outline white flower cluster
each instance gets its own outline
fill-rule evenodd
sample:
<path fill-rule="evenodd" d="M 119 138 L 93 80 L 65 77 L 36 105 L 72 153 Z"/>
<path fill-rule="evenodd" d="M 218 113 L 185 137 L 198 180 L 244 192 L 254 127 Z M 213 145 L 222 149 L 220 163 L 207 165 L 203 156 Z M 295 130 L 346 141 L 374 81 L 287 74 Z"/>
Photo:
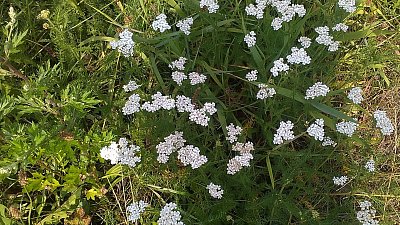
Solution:
<path fill-rule="evenodd" d="M 202 8 L 207 7 L 207 8 L 210 14 L 211 13 L 216 13 L 216 12 L 219 8 L 218 1 L 216 0 L 201 0 L 200 3 L 200 8 Z"/>
<path fill-rule="evenodd" d="M 336 128 L 339 133 L 347 135 L 349 137 L 351 137 L 356 130 L 358 125 L 357 123 L 349 121 L 343 121 L 336 124 Z"/>
<path fill-rule="evenodd" d="M 191 32 L 190 33 L 191 27 L 193 24 L 193 19 L 194 18 L 190 17 L 188 18 L 187 18 L 183 20 L 179 20 L 176 25 L 184 34 L 189 35 Z"/>
<path fill-rule="evenodd" d="M 329 33 L 329 27 L 325 26 L 323 27 L 319 27 L 315 28 L 315 30 L 318 34 L 318 37 L 314 40 L 318 43 L 323 45 L 328 46 L 328 51 L 337 51 L 339 47 L 339 43 L 338 41 L 334 41 L 332 36 Z"/>
<path fill-rule="evenodd" d="M 187 75 L 183 72 L 179 71 L 174 71 L 171 76 L 174 81 L 180 86 L 182 85 L 183 80 L 187 79 Z"/>
<path fill-rule="evenodd" d="M 205 75 L 197 73 L 198 72 L 193 72 L 189 73 L 190 84 L 193 85 L 200 84 L 205 82 L 207 78 Z"/>
<path fill-rule="evenodd" d="M 310 47 L 312 42 L 311 43 L 311 39 L 307 37 L 303 36 L 299 38 L 298 41 L 304 49 L 306 49 Z"/>
<path fill-rule="evenodd" d="M 139 95 L 137 94 L 132 94 L 128 99 L 128 101 L 127 101 L 122 109 L 123 115 L 130 115 L 140 111 L 140 101 L 141 99 Z"/>
<path fill-rule="evenodd" d="M 326 96 L 329 91 L 330 91 L 329 87 L 321 82 L 318 82 L 313 85 L 306 90 L 306 94 L 305 99 L 313 99 L 317 97 L 324 96 Z"/>
<path fill-rule="evenodd" d="M 278 30 L 282 27 L 282 23 L 285 22 L 289 22 L 293 19 L 296 14 L 300 17 L 302 17 L 306 14 L 306 10 L 303 5 L 295 4 L 291 4 L 291 0 L 271 0 L 270 3 L 273 7 L 275 7 L 279 15 L 280 13 L 281 15 L 282 16 L 273 19 L 272 24 L 271 24 L 274 30 Z"/>
<path fill-rule="evenodd" d="M 370 172 L 374 172 L 375 170 L 375 161 L 372 159 L 370 159 L 365 165 L 365 169 L 366 169 Z"/>
<path fill-rule="evenodd" d="M 292 130 L 294 126 L 294 124 L 290 121 L 285 121 L 287 122 L 282 121 L 280 122 L 280 126 L 277 130 L 275 135 L 274 133 L 274 138 L 273 143 L 277 145 L 280 144 L 282 144 L 286 139 L 286 141 L 291 140 L 295 138 L 294 133 Z"/>
<path fill-rule="evenodd" d="M 267 98 L 272 97 L 276 94 L 276 92 L 274 88 L 269 88 L 268 85 L 264 84 L 258 84 L 259 89 L 260 88 L 258 92 L 256 97 L 258 98 L 256 99 L 260 99 L 262 100 Z"/>
<path fill-rule="evenodd" d="M 337 143 L 334 141 L 329 137 L 326 137 L 325 135 L 323 142 L 322 141 L 322 146 L 329 146 L 336 147 Z"/>
<path fill-rule="evenodd" d="M 136 82 L 131 80 L 128 84 L 123 86 L 123 88 L 125 92 L 129 92 L 134 91 L 140 87 L 140 86 L 139 84 L 138 86 Z"/>
<path fill-rule="evenodd" d="M 174 108 L 175 106 L 175 100 L 173 99 L 169 96 L 164 96 L 159 92 L 155 93 L 157 94 L 152 95 L 152 100 L 151 102 L 149 101 L 142 104 L 141 109 L 146 111 L 149 112 L 155 112 L 161 109 L 170 110 Z"/>
<path fill-rule="evenodd" d="M 254 70 L 250 71 L 250 72 L 246 74 L 246 79 L 250 81 L 255 81 L 257 80 L 257 76 L 258 72 L 257 70 Z"/>
<path fill-rule="evenodd" d="M 268 0 L 256 0 L 255 5 L 253 4 L 249 4 L 245 9 L 246 14 L 250 16 L 254 16 L 258 19 L 262 19 L 264 14 L 264 11 L 266 7 L 267 3 Z"/>
<path fill-rule="evenodd" d="M 332 29 L 334 31 L 340 31 L 347 32 L 349 27 L 343 23 L 339 23 L 335 25 Z"/>
<path fill-rule="evenodd" d="M 181 95 L 177 95 L 176 98 L 175 104 L 178 112 L 189 112 L 193 111 L 195 107 L 192 103 L 192 100 L 188 97 Z"/>
<path fill-rule="evenodd" d="M 274 77 L 276 77 L 278 76 L 280 72 L 287 72 L 289 69 L 289 65 L 285 63 L 284 64 L 284 60 L 283 58 L 279 58 L 279 59 L 274 61 L 274 65 L 270 70 L 270 71 Z"/>
<path fill-rule="evenodd" d="M 172 69 L 176 69 L 181 71 L 185 70 L 185 64 L 187 60 L 185 57 L 180 57 L 179 59 L 172 62 L 167 66 Z"/>
<path fill-rule="evenodd" d="M 348 177 L 346 176 L 341 176 L 339 177 L 333 177 L 333 183 L 338 186 L 343 186 L 347 183 L 348 179 Z"/>
<path fill-rule="evenodd" d="M 366 200 L 359 203 L 360 211 L 357 211 L 357 212 L 356 216 L 360 223 L 361 221 L 362 225 L 378 225 L 379 223 L 379 221 L 374 219 L 374 218 L 376 215 L 376 211 L 372 206 L 371 202 L 370 202 Z"/>
<path fill-rule="evenodd" d="M 361 104 L 362 100 L 363 102 L 362 89 L 359 87 L 355 87 L 353 88 L 352 88 L 349 92 L 347 96 L 353 103 L 357 104 Z"/>
<path fill-rule="evenodd" d="M 310 136 L 314 137 L 315 140 L 320 141 L 324 141 L 325 137 L 324 139 L 325 134 L 324 129 L 324 120 L 322 119 L 317 119 L 315 122 L 308 127 L 307 132 Z"/>
<path fill-rule="evenodd" d="M 171 27 L 166 20 L 167 18 L 168 17 L 164 14 L 161 14 L 157 16 L 155 21 L 153 21 L 152 26 L 152 27 L 155 31 L 159 30 L 162 33 L 166 31 L 167 30 L 171 29 Z"/>
<path fill-rule="evenodd" d="M 133 55 L 133 51 L 135 44 L 133 40 L 132 39 L 133 33 L 131 32 L 127 29 L 126 29 L 119 34 L 120 39 L 117 41 L 111 41 L 110 44 L 111 48 L 114 49 L 118 49 L 118 52 L 122 53 L 125 57 L 128 57 Z"/>
<path fill-rule="evenodd" d="M 200 167 L 201 165 L 205 164 L 208 160 L 206 156 L 202 155 L 200 155 L 200 150 L 199 148 L 192 145 L 188 145 L 183 147 L 178 150 L 178 159 L 182 162 L 184 166 L 191 165 L 192 170 L 193 169 L 196 169 Z"/>
<path fill-rule="evenodd" d="M 215 103 L 208 103 L 208 102 L 204 104 L 203 108 L 198 109 L 194 109 L 190 112 L 189 119 L 197 124 L 204 126 L 207 126 L 209 121 L 210 121 L 210 117 L 208 116 L 211 116 L 217 112 L 217 110 L 215 107 Z"/>
<path fill-rule="evenodd" d="M 354 0 L 339 0 L 338 2 L 338 6 L 343 9 L 347 12 L 351 13 L 355 11 L 356 9 L 356 1 Z"/>
<path fill-rule="evenodd" d="M 254 144 L 251 142 L 243 143 L 237 142 L 236 144 L 232 146 L 232 150 L 235 151 L 239 152 L 242 155 L 249 153 L 252 153 L 250 152 L 254 151 Z"/>
<path fill-rule="evenodd" d="M 232 123 L 230 123 L 230 125 L 226 127 L 227 131 L 227 135 L 229 136 L 225 138 L 231 143 L 237 142 L 238 138 L 237 136 L 241 134 L 242 130 L 242 128 L 238 126 L 236 126 Z"/>
<path fill-rule="evenodd" d="M 183 137 L 183 132 L 174 131 L 176 132 L 164 138 L 164 142 L 159 143 L 156 147 L 158 155 L 157 160 L 158 162 L 162 163 L 166 163 L 169 159 L 170 154 L 171 154 L 184 146 L 186 141 Z"/>
<path fill-rule="evenodd" d="M 381 133 L 384 135 L 390 135 L 394 132 L 394 128 L 393 125 L 388 117 L 385 111 L 378 110 L 374 112 L 374 117 L 376 121 L 376 127 L 381 129 Z"/>
<path fill-rule="evenodd" d="M 160 212 L 160 217 L 157 222 L 158 225 L 184 225 L 184 223 L 180 221 L 181 219 L 181 215 L 179 211 L 177 211 L 177 205 L 174 203 L 167 203 L 162 209 Z"/>
<path fill-rule="evenodd" d="M 244 41 L 250 49 L 252 47 L 256 44 L 256 33 L 254 31 L 250 31 L 249 33 L 245 35 L 244 40 Z"/>
<path fill-rule="evenodd" d="M 112 142 L 109 146 L 103 147 L 100 151 L 100 155 L 103 159 L 112 161 L 111 162 L 111 164 L 118 164 L 127 165 L 131 167 L 135 167 L 137 163 L 141 162 L 141 158 L 135 155 L 136 153 L 140 151 L 140 147 L 135 145 L 128 145 L 128 141 L 124 138 L 120 138 L 118 143 L 114 142 Z"/>
<path fill-rule="evenodd" d="M 146 207 L 147 207 L 150 205 L 142 200 L 138 201 L 140 202 L 134 202 L 127 207 L 126 209 L 128 214 L 127 216 L 127 220 L 131 222 L 135 222 L 140 218 L 140 214 L 144 212 Z"/>
<path fill-rule="evenodd" d="M 224 190 L 222 189 L 220 185 L 216 185 L 211 182 L 209 185 L 207 185 L 206 189 L 208 189 L 210 195 L 214 198 L 221 199 L 224 192 Z"/>
<path fill-rule="evenodd" d="M 300 48 L 300 49 L 296 47 L 292 47 L 291 50 L 291 54 L 287 56 L 287 59 L 288 63 L 293 64 L 300 64 L 307 65 L 311 63 L 311 58 L 307 53 L 304 48 Z"/>
<path fill-rule="evenodd" d="M 249 167 L 250 165 L 250 160 L 254 159 L 253 158 L 253 155 L 250 153 L 246 153 L 238 156 L 233 157 L 235 158 L 230 159 L 227 165 L 227 174 L 233 175 L 244 167 Z"/>

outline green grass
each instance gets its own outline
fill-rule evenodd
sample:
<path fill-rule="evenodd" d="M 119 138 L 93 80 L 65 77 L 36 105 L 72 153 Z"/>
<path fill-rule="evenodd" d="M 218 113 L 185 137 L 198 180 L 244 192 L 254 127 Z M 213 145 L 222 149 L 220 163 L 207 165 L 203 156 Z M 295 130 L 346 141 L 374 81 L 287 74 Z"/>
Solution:
<path fill-rule="evenodd" d="M 363 7 L 350 17 L 335 6 L 336 1 L 295 1 L 306 6 L 307 13 L 304 18 L 296 18 L 277 32 L 269 26 L 276 12 L 268 7 L 264 20 L 259 20 L 245 15 L 244 7 L 253 1 L 221 1 L 219 13 L 211 14 L 199 9 L 197 1 L 146 1 L 140 0 L 118 1 L 12 1 L 2 2 L 0 9 L 2 21 L 0 87 L 0 170 L 0 224 L 56 224 L 127 224 L 125 209 L 133 201 L 144 200 L 152 206 L 142 214 L 139 224 L 150 224 L 157 221 L 160 209 L 166 202 L 176 202 L 186 224 L 358 224 L 355 215 L 358 201 L 366 199 L 373 203 L 381 224 L 400 224 L 399 208 L 397 148 L 399 144 L 397 133 L 384 139 L 374 127 L 372 112 L 378 109 L 387 110 L 394 124 L 398 125 L 399 105 L 399 4 L 388 1 L 362 1 Z M 198 106 L 215 101 L 218 111 L 205 128 L 188 121 L 188 114 L 174 111 L 142 112 L 123 117 L 121 110 L 129 96 L 121 87 L 134 79 L 141 86 L 137 93 L 146 100 L 157 91 L 174 96 L 181 94 L 191 97 Z M 352 27 L 349 33 L 334 35 L 335 39 L 343 41 L 341 51 L 332 54 L 316 42 L 307 51 L 312 58 L 312 64 L 307 66 L 292 66 L 288 73 L 275 78 L 269 74 L 273 61 L 288 54 L 300 36 L 316 37 L 313 28 L 326 25 L 331 27 L 344 20 Z M 187 144 L 198 146 L 209 162 L 196 170 L 183 166 L 173 154 L 167 164 L 158 164 L 155 146 L 175 130 L 183 131 Z M 233 176 L 226 174 L 226 163 L 236 155 L 226 140 L 226 125 L 231 123 L 244 127 L 239 142 L 252 141 L 255 145 L 254 157 L 249 168 L 245 168 Z M 114 166 L 100 157 L 98 150 L 121 137 L 126 137 L 141 147 L 142 162 L 136 167 Z M 178 86 L 171 79 L 168 64 L 182 55 L 188 58 L 187 72 L 198 71 L 208 76 L 206 84 L 197 86 L 186 85 Z M 195 18 L 191 36 L 186 36 L 174 30 L 161 34 L 150 29 L 156 15 L 163 12 L 168 15 L 170 25 L 189 15 Z M 134 57 L 126 58 L 110 48 L 108 41 L 116 38 L 124 26 L 133 31 L 136 44 Z M 325 118 L 325 133 L 340 144 L 334 148 L 324 148 L 304 132 L 316 118 Z M 273 136 L 281 121 L 294 121 L 296 139 L 277 146 L 272 144 Z M 327 97 L 309 101 L 304 100 L 305 90 L 317 81 L 322 81 L 334 90 Z M 335 122 L 356 117 L 361 124 L 356 135 L 348 139 L 335 131 Z M 344 97 L 347 89 L 353 86 L 363 87 L 365 100 L 359 108 Z M 257 82 L 268 84 L 277 89 L 277 95 L 264 101 L 256 100 Z M 225 192 L 221 200 L 212 199 L 205 188 L 211 182 L 221 185 Z M 346 174 L 352 179 L 349 184 L 340 189 L 333 185 L 331 177 Z M 257 33 L 257 45 L 249 50 L 242 39 L 251 29 Z M 7 26 L 9 5 L 15 7 L 17 21 L 12 30 Z M 372 157 L 377 162 L 377 171 L 371 175 L 364 170 L 364 163 Z M 260 72 L 258 82 L 246 81 L 245 74 L 254 68 Z M 50 9 L 49 19 L 38 19 L 37 15 L 44 9 Z"/>

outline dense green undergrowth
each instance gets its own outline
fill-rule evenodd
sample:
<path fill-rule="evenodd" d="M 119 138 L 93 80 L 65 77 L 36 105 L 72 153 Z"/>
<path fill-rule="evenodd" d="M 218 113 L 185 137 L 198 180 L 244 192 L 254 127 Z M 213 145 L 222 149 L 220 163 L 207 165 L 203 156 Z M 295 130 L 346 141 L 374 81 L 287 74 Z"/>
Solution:
<path fill-rule="evenodd" d="M 363 1 L 358 2 L 358 10 L 350 16 L 337 7 L 336 1 L 295 1 L 307 8 L 307 14 L 286 24 L 275 32 L 270 25 L 276 12 L 269 8 L 262 21 L 245 15 L 244 8 L 253 1 L 221 1 L 219 13 L 211 14 L 199 8 L 198 1 L 145 1 L 141 0 L 119 1 L 34 1 L 3 1 L 0 12 L 2 23 L 0 63 L 0 152 L 0 224 L 127 224 L 126 207 L 133 201 L 144 200 L 152 205 L 142 216 L 138 224 L 156 223 L 161 207 L 168 202 L 176 202 L 186 224 L 356 224 L 357 202 L 369 196 L 351 195 L 357 192 L 351 184 L 338 189 L 332 182 L 332 176 L 349 175 L 352 183 L 363 182 L 371 176 L 361 166 L 351 167 L 344 153 L 356 148 L 365 161 L 375 152 L 370 138 L 360 138 L 358 134 L 348 138 L 336 132 L 335 123 L 371 115 L 361 106 L 355 106 L 345 97 L 348 90 L 364 77 L 356 71 L 369 62 L 370 58 L 355 58 L 353 54 L 369 54 L 359 50 L 359 44 L 380 35 L 392 35 L 396 31 L 379 27 L 373 23 L 360 23 L 374 10 Z M 121 88 L 132 79 L 141 85 L 137 93 L 146 100 L 159 91 L 166 95 L 188 95 L 196 105 L 201 106 L 206 102 L 215 102 L 218 110 L 206 127 L 190 122 L 187 114 L 174 111 L 141 112 L 125 117 L 121 110 L 130 95 Z M 300 36 L 317 37 L 314 28 L 325 25 L 331 27 L 345 20 L 351 26 L 348 33 L 334 33 L 334 39 L 342 42 L 339 52 L 328 52 L 326 47 L 315 43 L 307 50 L 313 62 L 306 66 L 292 66 L 290 71 L 277 77 L 271 76 L 269 71 L 275 60 L 288 55 Z M 175 130 L 182 131 L 187 142 L 199 147 L 208 160 L 206 164 L 194 170 L 173 159 L 164 165 L 157 162 L 156 145 Z M 235 155 L 226 139 L 226 126 L 231 123 L 241 126 L 243 130 L 239 142 L 253 141 L 255 147 L 254 156 L 250 166 L 233 175 L 226 174 L 226 163 Z M 99 156 L 100 149 L 124 136 L 141 148 L 142 162 L 134 168 L 111 164 Z M 182 56 L 188 59 L 186 72 L 197 71 L 207 75 L 207 83 L 196 86 L 186 84 L 179 87 L 171 78 L 171 70 L 167 65 Z M 152 21 L 159 13 L 166 13 L 170 25 L 191 15 L 195 20 L 189 37 L 174 29 L 161 34 L 150 29 Z M 116 39 L 124 27 L 132 30 L 136 44 L 133 56 L 126 58 L 111 48 L 109 42 Z M 308 126 L 318 118 L 325 119 L 326 133 L 339 144 L 335 147 L 323 147 L 305 132 Z M 280 121 L 293 120 L 296 139 L 274 146 L 273 138 Z M 333 89 L 326 97 L 305 101 L 304 96 L 306 89 L 319 80 Z M 265 83 L 276 89 L 277 93 L 273 98 L 259 101 L 256 97 L 258 83 Z M 205 188 L 211 182 L 220 184 L 224 190 L 223 199 L 212 199 Z M 257 45 L 249 49 L 243 41 L 243 36 L 251 31 L 257 32 Z M 260 72 L 258 82 L 248 82 L 244 75 L 255 68 Z M 14 23 L 9 14 L 11 5 L 16 13 Z M 354 79 L 349 80 L 342 77 L 354 75 Z"/>

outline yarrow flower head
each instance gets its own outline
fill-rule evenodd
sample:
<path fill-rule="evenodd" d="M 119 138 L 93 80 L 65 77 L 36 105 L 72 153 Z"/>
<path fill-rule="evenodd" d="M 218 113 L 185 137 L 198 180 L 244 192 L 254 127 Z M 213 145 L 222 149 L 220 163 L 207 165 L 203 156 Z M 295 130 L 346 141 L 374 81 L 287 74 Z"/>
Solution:
<path fill-rule="evenodd" d="M 176 102 L 175 100 L 176 107 L 178 112 L 189 112 L 193 111 L 195 107 L 192 103 L 192 100 L 188 97 L 180 95 L 179 95 L 177 96 L 176 97 Z"/>
<path fill-rule="evenodd" d="M 200 155 L 200 151 L 199 148 L 192 145 L 188 145 L 183 147 L 178 150 L 178 159 L 182 162 L 184 166 L 191 165 L 192 169 L 196 169 L 200 167 L 201 165 L 205 164 L 208 160 L 206 156 L 202 155 Z"/>
<path fill-rule="evenodd" d="M 258 19 L 262 19 L 264 14 L 264 10 L 265 10 L 267 4 L 267 0 L 256 0 L 256 4 L 249 4 L 245 9 L 246 15 L 253 16 L 254 16 Z"/>
<path fill-rule="evenodd" d="M 159 143 L 156 147 L 158 155 L 157 160 L 157 161 L 161 163 L 165 163 L 169 160 L 169 156 L 174 152 L 183 147 L 186 141 L 183 137 L 183 132 L 174 131 L 176 132 L 164 138 L 164 142 Z"/>
<path fill-rule="evenodd" d="M 298 41 L 304 49 L 306 49 L 310 47 L 312 42 L 311 43 L 311 39 L 307 37 L 302 36 L 302 37 L 299 38 Z"/>
<path fill-rule="evenodd" d="M 367 201 L 363 201 L 359 203 L 360 211 L 357 211 L 357 212 L 356 216 L 359 221 L 360 222 L 364 225 L 379 225 L 379 221 L 374 219 L 374 218 L 376 215 L 376 211 L 372 206 L 371 202 Z"/>
<path fill-rule="evenodd" d="M 347 96 L 353 103 L 357 104 L 361 104 L 362 100 L 363 102 L 362 89 L 359 87 L 355 87 L 353 88 L 352 88 L 349 92 Z"/>
<path fill-rule="evenodd" d="M 271 97 L 273 97 L 276 93 L 275 89 L 273 88 L 269 88 L 268 85 L 264 84 L 258 84 L 259 89 L 260 88 L 258 92 L 256 97 L 258 98 L 256 99 L 262 99 L 260 100 L 265 99 Z"/>
<path fill-rule="evenodd" d="M 224 192 L 224 191 L 221 187 L 220 185 L 216 185 L 211 182 L 208 186 L 207 184 L 206 190 L 207 188 L 210 194 L 213 198 L 221 199 Z"/>
<path fill-rule="evenodd" d="M 325 137 L 324 128 L 324 120 L 322 119 L 317 119 L 315 122 L 308 127 L 307 132 L 310 136 L 314 137 L 315 140 L 320 141 L 324 141 L 324 135 Z"/>
<path fill-rule="evenodd" d="M 157 111 L 161 109 L 170 110 L 174 108 L 175 108 L 175 100 L 173 99 L 169 96 L 164 96 L 159 92 L 158 92 L 152 96 L 152 101 L 150 102 L 146 102 L 142 104 L 141 109 L 142 109 L 149 112 L 153 112 Z"/>
<path fill-rule="evenodd" d="M 193 24 L 193 19 L 194 18 L 190 17 L 188 18 L 187 18 L 183 20 L 178 21 L 176 25 L 184 34 L 188 35 L 192 32 L 190 32 L 192 24 Z"/>
<path fill-rule="evenodd" d="M 375 161 L 372 159 L 371 159 L 365 164 L 365 168 L 370 172 L 374 172 L 375 170 Z"/>
<path fill-rule="evenodd" d="M 131 80 L 128 84 L 123 86 L 124 91 L 126 92 L 130 92 L 135 90 L 139 88 L 140 86 L 139 84 L 138 86 L 136 82 Z"/>
<path fill-rule="evenodd" d="M 326 96 L 329 91 L 330 91 L 329 87 L 322 83 L 322 82 L 318 82 L 313 85 L 306 90 L 306 94 L 305 99 L 313 99 L 317 97 L 324 96 Z"/>
<path fill-rule="evenodd" d="M 338 186 L 343 186 L 347 183 L 348 179 L 348 177 L 346 176 L 335 177 L 337 176 L 333 177 L 333 183 Z"/>
<path fill-rule="evenodd" d="M 112 41 L 111 40 L 110 45 L 112 49 L 118 49 L 118 52 L 122 53 L 125 57 L 128 57 L 133 55 L 133 51 L 135 44 L 135 43 L 132 39 L 133 33 L 131 32 L 127 29 L 124 29 L 119 35 L 120 39 L 117 41 Z"/>
<path fill-rule="evenodd" d="M 111 164 L 118 164 L 127 165 L 131 167 L 135 167 L 138 162 L 142 161 L 140 157 L 135 155 L 136 153 L 140 151 L 140 147 L 135 145 L 129 145 L 127 140 L 124 138 L 120 138 L 119 143 L 113 142 L 108 146 L 104 147 L 100 150 L 100 155 L 103 159 L 112 161 L 111 162 Z"/>
<path fill-rule="evenodd" d="M 167 203 L 162 209 L 160 212 L 160 217 L 157 222 L 158 225 L 184 225 L 184 223 L 180 221 L 181 219 L 181 215 L 179 211 L 177 211 L 177 205 L 174 203 Z"/>
<path fill-rule="evenodd" d="M 275 7 L 280 17 L 274 18 L 271 24 L 274 30 L 278 30 L 282 27 L 282 23 L 285 22 L 290 22 L 294 18 L 296 14 L 300 17 L 302 17 L 306 14 L 306 10 L 303 5 L 295 4 L 291 4 L 291 0 L 281 0 L 283 1 L 275 0 L 267 1 L 267 3 L 271 4 L 274 8 Z"/>
<path fill-rule="evenodd" d="M 250 160 L 253 159 L 253 155 L 250 153 L 246 153 L 238 156 L 233 157 L 235 158 L 230 159 L 227 165 L 227 174 L 232 175 L 233 175 L 239 171 L 244 167 L 249 167 L 250 165 Z"/>
<path fill-rule="evenodd" d="M 181 86 L 183 81 L 186 79 L 187 79 L 187 75 L 183 72 L 178 71 L 174 71 L 171 76 L 174 81 L 180 86 Z"/>
<path fill-rule="evenodd" d="M 242 128 L 238 126 L 236 126 L 232 123 L 230 123 L 230 125 L 226 127 L 227 131 L 227 135 L 229 136 L 225 138 L 231 143 L 233 143 L 237 141 L 238 139 L 237 135 L 238 137 L 241 134 L 242 130 Z"/>
<path fill-rule="evenodd" d="M 122 109 L 123 115 L 130 115 L 140 111 L 140 101 L 141 99 L 139 95 L 137 94 L 132 94 L 128 99 L 128 101 L 127 101 Z"/>
<path fill-rule="evenodd" d="M 351 13 L 355 11 L 356 9 L 356 1 L 354 0 L 339 0 L 338 2 L 338 6 L 343 9 L 347 12 Z"/>
<path fill-rule="evenodd" d="M 256 44 L 256 33 L 254 31 L 250 31 L 249 33 L 245 35 L 244 40 L 244 41 L 250 49 L 252 47 Z"/>
<path fill-rule="evenodd" d="M 349 121 L 344 121 L 336 124 L 336 128 L 338 132 L 347 135 L 349 137 L 351 137 L 356 130 L 358 125 L 357 123 Z"/>
<path fill-rule="evenodd" d="M 329 146 L 336 147 L 337 143 L 334 141 L 329 137 L 325 136 L 323 142 L 322 141 L 322 146 Z"/>
<path fill-rule="evenodd" d="M 205 82 L 207 78 L 205 75 L 195 72 L 191 72 L 190 74 L 189 72 L 189 76 L 190 84 L 193 85 L 200 84 Z"/>
<path fill-rule="evenodd" d="M 275 135 L 274 133 L 274 138 L 273 143 L 277 145 L 280 144 L 281 144 L 285 141 L 283 140 L 289 141 L 287 140 L 292 140 L 295 138 L 294 134 L 292 130 L 294 126 L 294 124 L 290 121 L 285 121 L 287 122 L 282 121 L 280 122 L 280 126 L 277 130 Z"/>
<path fill-rule="evenodd" d="M 332 29 L 334 31 L 340 31 L 347 32 L 349 27 L 343 23 L 339 23 L 335 25 Z"/>
<path fill-rule="evenodd" d="M 374 112 L 374 116 L 376 123 L 376 127 L 381 129 L 381 133 L 384 135 L 390 135 L 394 132 L 394 128 L 392 123 L 388 117 L 386 111 L 384 111 L 378 110 Z"/>
<path fill-rule="evenodd" d="M 288 63 L 293 64 L 300 64 L 307 65 L 311 63 L 311 57 L 309 56 L 308 55 L 304 48 L 300 48 L 300 49 L 296 47 L 292 47 L 291 50 L 291 54 L 287 56 L 287 59 Z"/>
<path fill-rule="evenodd" d="M 207 126 L 209 121 L 210 121 L 210 116 L 216 113 L 217 111 L 216 106 L 215 108 L 215 103 L 207 103 L 209 102 L 205 103 L 203 107 L 199 109 L 194 109 L 190 112 L 189 119 L 197 124 L 204 126 Z"/>
<path fill-rule="evenodd" d="M 250 72 L 246 74 L 246 79 L 250 81 L 255 81 L 257 80 L 257 76 L 258 72 L 257 70 L 254 70 L 250 71 Z"/>
<path fill-rule="evenodd" d="M 140 214 L 144 212 L 146 207 L 148 207 L 149 204 L 145 202 L 142 200 L 138 201 L 140 202 L 134 202 L 127 207 L 128 217 L 127 215 L 127 220 L 131 222 L 135 222 L 140 218 Z"/>
<path fill-rule="evenodd" d="M 179 59 L 174 61 L 170 64 L 169 63 L 169 68 L 174 69 L 180 70 L 181 71 L 185 70 L 185 64 L 187 60 L 185 57 L 179 57 Z"/>
<path fill-rule="evenodd" d="M 285 63 L 284 64 L 284 60 L 283 58 L 279 58 L 279 59 L 274 61 L 274 65 L 270 70 L 270 71 L 274 77 L 276 77 L 278 76 L 280 72 L 287 72 L 289 69 L 289 65 Z"/>
<path fill-rule="evenodd" d="M 166 31 L 167 30 L 171 29 L 171 27 L 166 20 L 167 18 L 168 17 L 164 14 L 161 14 L 157 16 L 155 21 L 153 21 L 152 26 L 152 27 L 155 31 L 159 30 L 162 33 Z"/>
<path fill-rule="evenodd" d="M 325 26 L 321 27 L 319 27 L 315 28 L 315 31 L 319 34 L 317 38 L 314 40 L 318 43 L 323 45 L 328 46 L 328 51 L 337 51 L 339 47 L 339 43 L 338 41 L 334 41 L 332 36 L 330 35 L 329 31 L 329 27 Z"/>
<path fill-rule="evenodd" d="M 254 145 L 253 143 L 249 141 L 250 142 L 244 143 L 237 142 L 235 145 L 232 146 L 232 150 L 235 151 L 239 152 L 242 155 L 249 153 L 252 153 L 250 152 L 254 151 Z"/>
<path fill-rule="evenodd" d="M 216 0 L 201 0 L 200 3 L 200 8 L 202 8 L 207 7 L 207 8 L 210 14 L 211 13 L 216 13 L 216 12 L 219 8 L 218 1 Z"/>

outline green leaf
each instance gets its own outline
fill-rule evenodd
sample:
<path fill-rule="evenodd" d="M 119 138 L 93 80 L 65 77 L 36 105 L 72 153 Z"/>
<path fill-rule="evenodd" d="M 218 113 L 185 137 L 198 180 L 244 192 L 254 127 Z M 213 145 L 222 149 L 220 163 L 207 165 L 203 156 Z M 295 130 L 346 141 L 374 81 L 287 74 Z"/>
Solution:
<path fill-rule="evenodd" d="M 335 117 L 339 119 L 348 120 L 346 121 L 356 122 L 354 119 L 343 113 L 331 107 L 321 103 L 313 101 L 310 101 L 311 105 L 313 106 L 317 109 L 323 112 Z"/>
<path fill-rule="evenodd" d="M 12 220 L 6 217 L 6 211 L 7 207 L 1 204 L 0 205 L 0 225 L 11 225 Z"/>

